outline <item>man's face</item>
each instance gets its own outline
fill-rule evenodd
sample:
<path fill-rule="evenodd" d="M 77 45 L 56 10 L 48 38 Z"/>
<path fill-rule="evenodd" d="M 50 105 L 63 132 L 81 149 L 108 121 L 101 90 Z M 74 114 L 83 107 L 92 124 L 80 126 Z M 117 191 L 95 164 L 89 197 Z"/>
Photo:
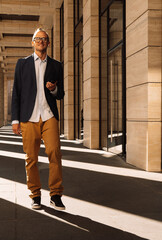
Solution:
<path fill-rule="evenodd" d="M 36 51 L 45 52 L 46 52 L 47 48 L 49 44 L 48 39 L 47 41 L 47 36 L 45 32 L 39 31 L 36 35 L 34 39 L 36 40 L 32 41 L 32 45 L 35 49 Z"/>

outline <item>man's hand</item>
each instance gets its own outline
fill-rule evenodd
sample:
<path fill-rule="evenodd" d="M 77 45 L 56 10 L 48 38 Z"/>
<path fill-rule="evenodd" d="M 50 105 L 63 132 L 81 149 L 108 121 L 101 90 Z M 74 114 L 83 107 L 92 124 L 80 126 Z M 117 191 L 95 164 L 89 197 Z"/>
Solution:
<path fill-rule="evenodd" d="M 21 135 L 20 124 L 13 124 L 12 127 L 13 133 L 19 135 Z"/>
<path fill-rule="evenodd" d="M 50 91 L 54 91 L 56 87 L 57 82 L 54 83 L 48 82 L 47 81 L 46 86 Z"/>

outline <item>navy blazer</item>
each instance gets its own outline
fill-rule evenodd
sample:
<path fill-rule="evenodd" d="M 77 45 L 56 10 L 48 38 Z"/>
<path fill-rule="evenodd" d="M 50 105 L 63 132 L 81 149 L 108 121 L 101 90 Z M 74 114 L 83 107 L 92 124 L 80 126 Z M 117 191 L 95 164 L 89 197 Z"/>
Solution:
<path fill-rule="evenodd" d="M 21 122 L 27 122 L 30 118 L 32 114 L 34 108 L 37 90 L 36 79 L 35 67 L 34 62 L 34 55 L 32 54 L 31 56 L 21 59 L 19 59 L 16 65 L 15 72 L 13 89 L 12 98 L 12 120 L 18 120 Z M 61 63 L 47 56 L 47 64 L 44 77 L 44 86 L 45 96 L 48 104 L 56 119 L 59 120 L 59 118 L 56 100 L 61 100 L 64 96 L 63 76 L 63 72 Z M 46 87 L 46 81 L 57 81 L 57 95 L 54 97 Z"/>

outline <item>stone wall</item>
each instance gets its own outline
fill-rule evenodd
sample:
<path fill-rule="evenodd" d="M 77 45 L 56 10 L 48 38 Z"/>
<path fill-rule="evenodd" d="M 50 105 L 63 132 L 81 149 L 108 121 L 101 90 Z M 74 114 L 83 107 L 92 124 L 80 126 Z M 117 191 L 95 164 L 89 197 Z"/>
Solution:
<path fill-rule="evenodd" d="M 162 57 L 161 53 L 162 41 L 162 4 L 161 0 L 135 0 L 126 0 L 126 55 L 127 59 L 126 63 L 127 93 L 127 162 L 148 171 L 161 171 L 161 100 L 161 83 Z"/>

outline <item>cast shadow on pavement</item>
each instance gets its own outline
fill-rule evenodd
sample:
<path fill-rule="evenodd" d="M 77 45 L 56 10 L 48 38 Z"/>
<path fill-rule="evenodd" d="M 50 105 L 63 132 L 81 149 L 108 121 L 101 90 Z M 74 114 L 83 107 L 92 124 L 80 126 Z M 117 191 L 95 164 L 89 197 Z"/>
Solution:
<path fill-rule="evenodd" d="M 98 223 L 89 219 L 85 217 L 74 215 L 64 212 L 58 212 L 49 207 L 43 205 L 41 211 L 37 211 L 31 210 L 21 206 L 2 199 L 0 199 L 0 210 L 1 214 L 0 219 L 0 240 L 15 240 L 42 240 L 46 239 L 51 240 L 62 240 L 60 239 L 71 240 L 75 239 L 80 240 L 101 240 L 99 239 L 105 240 L 109 239 L 118 240 L 140 240 L 144 239 L 133 234 Z M 43 211 L 49 215 L 44 215 L 42 211 Z M 62 220 L 67 222 L 60 221 Z"/>
<path fill-rule="evenodd" d="M 107 207 L 129 213 L 160 221 L 162 221 L 162 196 L 161 191 L 162 187 L 162 183 L 154 181 L 149 180 L 130 177 L 98 172 L 72 168 L 68 167 L 63 167 L 63 175 L 64 195 L 77 199 Z M 24 184 L 26 186 L 25 161 L 22 159 L 10 158 L 0 156 L 0 177 Z M 48 185 L 48 163 L 39 163 L 41 183 L 42 183 L 42 189 L 49 190 Z"/>
<path fill-rule="evenodd" d="M 115 174 L 103 173 L 86 169 L 73 168 L 69 167 L 63 167 L 63 176 L 64 194 L 70 197 L 93 203 L 133 214 L 160 221 L 162 221 L 162 182 L 126 176 L 118 175 L 115 171 Z M 22 146 L 5 144 L 1 143 L 0 148 L 2 150 L 12 152 L 13 156 L 12 158 L 0 156 L 0 177 L 25 184 L 26 184 L 25 163 L 24 159 L 20 159 L 14 158 L 14 152 L 23 153 Z M 68 150 L 62 150 L 63 158 L 77 162 L 92 163 L 100 165 L 119 167 L 128 169 L 132 167 L 116 157 L 108 158 L 95 153 L 79 152 Z M 42 186 L 43 189 L 48 190 L 48 159 L 46 163 L 38 163 Z M 68 144 L 62 143 L 63 146 L 75 147 L 79 148 L 80 145 L 72 143 Z M 40 156 L 46 156 L 44 149 L 40 149 Z M 14 142 L 23 140 L 17 139 Z"/>

